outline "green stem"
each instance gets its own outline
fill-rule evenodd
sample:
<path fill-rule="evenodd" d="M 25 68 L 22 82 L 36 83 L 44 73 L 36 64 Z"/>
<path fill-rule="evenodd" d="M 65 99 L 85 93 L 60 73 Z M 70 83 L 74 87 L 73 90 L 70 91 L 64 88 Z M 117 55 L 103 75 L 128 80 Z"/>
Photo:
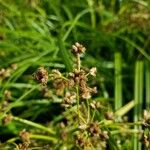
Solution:
<path fill-rule="evenodd" d="M 90 100 L 86 99 L 87 107 L 87 114 L 88 112 L 87 117 L 87 123 L 89 123 L 90 119 L 90 108 L 89 101 Z"/>
<path fill-rule="evenodd" d="M 115 54 L 115 110 L 117 110 L 122 107 L 122 78 L 121 74 L 122 70 L 122 62 L 121 53 L 117 52 Z"/>
<path fill-rule="evenodd" d="M 145 77 L 146 91 L 146 109 L 149 110 L 150 108 L 150 62 L 148 61 L 146 61 L 145 64 Z"/>
<path fill-rule="evenodd" d="M 92 0 L 87 0 L 88 5 L 89 5 L 91 17 L 91 22 L 92 28 L 95 28 L 96 26 L 96 18 L 94 12 L 95 11 L 94 8 L 94 1 Z"/>
<path fill-rule="evenodd" d="M 42 140 L 51 141 L 56 143 L 57 141 L 57 139 L 53 137 L 43 135 L 31 134 L 28 136 L 32 139 L 38 139 Z"/>
<path fill-rule="evenodd" d="M 43 135 L 33 134 L 29 134 L 29 137 L 32 139 L 37 139 L 42 140 L 51 141 L 56 143 L 57 141 L 57 139 L 53 137 Z M 7 143 L 14 143 L 17 139 L 18 141 L 19 137 L 14 137 L 16 138 L 12 138 L 7 141 Z"/>
<path fill-rule="evenodd" d="M 80 101 L 79 92 L 79 86 L 77 84 L 76 88 L 77 98 L 77 110 L 78 116 L 78 120 L 80 123 L 79 119 L 80 121 L 79 117 L 80 119 L 80 110 L 79 105 Z"/>
<path fill-rule="evenodd" d="M 81 65 L 80 54 L 77 54 L 77 67 L 78 71 L 80 71 Z"/>
<path fill-rule="evenodd" d="M 135 87 L 134 94 L 135 107 L 134 110 L 134 122 L 138 122 L 141 118 L 142 113 L 143 97 L 143 61 L 139 60 L 137 62 L 136 60 L 135 71 L 135 82 L 134 89 Z M 137 135 L 134 135 L 134 150 L 141 150 L 142 146 L 141 148 L 141 144 L 138 139 Z M 136 130 L 140 130 L 141 128 L 141 126 L 135 126 L 134 129 Z"/>
<path fill-rule="evenodd" d="M 31 126 L 45 131 L 51 134 L 55 134 L 55 132 L 51 129 L 44 126 L 40 124 L 36 123 L 33 122 L 28 120 L 16 117 L 13 117 L 13 120 L 20 122 L 24 124 L 30 125 Z"/>
<path fill-rule="evenodd" d="M 142 130 L 141 131 L 133 129 L 123 129 L 121 130 L 117 130 L 111 131 L 111 135 L 120 134 L 121 133 L 134 134 L 139 134 Z"/>

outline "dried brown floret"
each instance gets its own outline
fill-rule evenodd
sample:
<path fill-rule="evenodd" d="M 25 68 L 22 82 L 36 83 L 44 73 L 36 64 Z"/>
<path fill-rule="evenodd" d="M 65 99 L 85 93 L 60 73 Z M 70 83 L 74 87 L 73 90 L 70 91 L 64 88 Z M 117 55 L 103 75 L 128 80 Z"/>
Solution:
<path fill-rule="evenodd" d="M 84 140 L 83 136 L 82 136 L 78 134 L 75 136 L 75 140 L 76 144 L 77 145 L 82 148 L 84 148 L 85 144 L 85 140 Z"/>
<path fill-rule="evenodd" d="M 85 47 L 77 42 L 76 41 L 75 45 L 72 46 L 72 53 L 75 54 L 81 54 L 85 53 L 85 49 L 86 51 Z"/>
<path fill-rule="evenodd" d="M 67 92 L 65 95 L 65 96 L 63 100 L 65 104 L 71 104 L 75 103 L 76 99 L 76 93 L 75 92 L 69 93 L 71 92 Z"/>
<path fill-rule="evenodd" d="M 28 150 L 29 144 L 28 142 L 24 142 L 24 143 L 18 145 L 19 150 Z"/>
<path fill-rule="evenodd" d="M 20 131 L 19 135 L 21 138 L 23 142 L 30 142 L 30 138 L 29 134 L 30 136 L 29 132 L 28 132 L 24 129 L 21 131 Z"/>
<path fill-rule="evenodd" d="M 23 143 L 21 144 L 19 144 L 19 149 L 23 150 L 27 150 L 31 142 L 30 141 L 30 136 L 29 131 L 28 133 L 25 129 L 23 130 L 19 133 L 20 138 L 21 138 Z"/>
<path fill-rule="evenodd" d="M 38 72 L 34 73 L 34 79 L 38 81 L 38 82 L 43 84 L 43 85 L 47 84 L 48 80 L 48 72 L 44 67 L 40 67 L 37 71 Z"/>
<path fill-rule="evenodd" d="M 146 134 L 147 133 L 143 133 L 142 136 L 141 141 L 145 146 L 148 150 L 150 149 L 150 133 Z"/>
<path fill-rule="evenodd" d="M 68 81 L 67 81 L 62 78 L 57 78 L 59 79 L 55 79 L 53 82 L 53 85 L 56 90 L 56 95 L 61 96 L 63 95 L 64 91 L 65 88 L 68 87 Z"/>
<path fill-rule="evenodd" d="M 52 74 L 50 75 L 52 80 L 54 80 L 60 78 L 61 78 L 62 74 L 58 71 L 60 70 L 54 69 L 52 70 Z"/>
<path fill-rule="evenodd" d="M 108 132 L 106 131 L 102 131 L 100 134 L 100 139 L 104 141 L 109 139 Z"/>
<path fill-rule="evenodd" d="M 97 122 L 92 122 L 89 126 L 88 131 L 90 132 L 91 136 L 97 136 L 98 137 L 100 135 L 101 131 L 100 127 L 98 122 L 96 121 Z"/>
<path fill-rule="evenodd" d="M 112 112 L 105 112 L 105 114 L 104 115 L 107 120 L 114 120 L 114 113 Z"/>
<path fill-rule="evenodd" d="M 11 100 L 11 91 L 5 90 L 4 93 L 5 100 Z"/>
<path fill-rule="evenodd" d="M 8 124 L 12 121 L 13 117 L 11 114 L 8 114 L 7 116 L 3 118 L 2 123 L 3 121 L 3 125 L 7 125 Z"/>
<path fill-rule="evenodd" d="M 95 77 L 97 72 L 97 71 L 96 67 L 94 67 L 90 69 L 89 74 Z"/>

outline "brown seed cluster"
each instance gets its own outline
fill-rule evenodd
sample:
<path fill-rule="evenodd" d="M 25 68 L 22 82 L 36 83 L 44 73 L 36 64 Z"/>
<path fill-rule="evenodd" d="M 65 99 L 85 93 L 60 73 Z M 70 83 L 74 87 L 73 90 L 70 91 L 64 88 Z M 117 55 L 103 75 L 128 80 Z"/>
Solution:
<path fill-rule="evenodd" d="M 19 148 L 22 150 L 27 150 L 31 142 L 30 143 L 29 131 L 28 133 L 25 129 L 23 130 L 19 133 L 20 138 L 21 138 L 23 143 L 21 144 L 19 144 Z"/>
<path fill-rule="evenodd" d="M 7 78 L 10 77 L 13 72 L 18 68 L 17 64 L 11 64 L 11 67 L 5 68 L 0 69 L 0 79 L 2 79 L 2 80 Z"/>
<path fill-rule="evenodd" d="M 66 93 L 63 99 L 63 104 L 62 105 L 66 107 L 70 107 L 72 104 L 76 102 L 76 93 L 74 92 L 66 92 Z"/>
<path fill-rule="evenodd" d="M 85 53 L 86 48 L 81 44 L 80 45 L 77 41 L 73 46 L 72 44 L 72 53 L 76 55 L 79 54 L 81 54 Z"/>
<path fill-rule="evenodd" d="M 76 145 L 82 149 L 88 149 L 86 150 L 91 149 L 91 145 L 89 139 L 85 138 L 82 134 L 76 134 L 75 139 Z"/>
<path fill-rule="evenodd" d="M 150 149 L 150 133 L 146 134 L 147 133 L 143 133 L 142 136 L 141 141 L 145 146 L 148 150 Z"/>
<path fill-rule="evenodd" d="M 92 136 L 96 136 L 94 137 L 99 136 L 100 132 L 101 132 L 100 127 L 98 122 L 92 122 L 89 126 L 88 130 L 91 135 Z"/>
<path fill-rule="evenodd" d="M 68 81 L 65 80 L 61 78 L 57 78 L 59 79 L 55 79 L 53 82 L 53 85 L 56 91 L 56 95 L 61 96 L 63 96 L 65 88 L 68 86 Z"/>
<path fill-rule="evenodd" d="M 93 101 L 90 103 L 90 107 L 93 109 L 99 109 L 103 107 L 101 103 L 102 102 L 97 101 Z"/>
<path fill-rule="evenodd" d="M 102 131 L 100 128 L 100 126 L 98 122 L 96 121 L 97 122 L 93 122 L 89 125 L 88 130 L 90 134 L 91 137 L 97 138 L 102 140 L 105 141 L 109 139 L 108 132 L 106 131 Z"/>
<path fill-rule="evenodd" d="M 46 85 L 48 81 L 48 72 L 44 67 L 40 67 L 37 71 L 37 72 L 33 74 L 35 80 L 36 80 L 40 83 L 44 85 Z"/>
<path fill-rule="evenodd" d="M 6 101 L 7 101 L 11 100 L 12 96 L 11 95 L 11 91 L 7 90 L 5 90 L 4 93 L 4 97 Z"/>
<path fill-rule="evenodd" d="M 94 67 L 89 70 L 89 72 L 87 72 L 79 67 L 79 62 L 77 62 L 77 68 L 76 68 L 71 72 L 69 73 L 67 77 L 65 77 L 57 70 L 52 70 L 52 72 L 50 76 L 53 81 L 54 88 L 56 89 L 56 94 L 60 96 L 62 96 L 64 95 L 64 91 L 65 89 L 69 89 L 71 91 L 75 91 L 75 88 L 78 87 L 79 89 L 79 93 L 81 98 L 84 99 L 90 99 L 92 94 L 97 92 L 97 91 L 96 87 L 93 88 L 89 87 L 87 83 L 88 79 L 88 75 L 96 76 L 96 68 Z M 73 46 L 74 53 L 79 54 L 83 53 L 85 50 L 85 49 L 81 44 L 77 43 L 76 42 Z M 72 98 L 72 96 L 69 98 L 66 98 L 66 96 L 69 97 L 66 94 L 63 102 L 67 104 L 67 105 L 72 103 L 72 100 L 70 98 Z M 78 56 L 77 59 L 78 61 Z"/>
<path fill-rule="evenodd" d="M 5 117 L 4 118 L 2 121 L 3 125 L 7 125 L 8 124 L 12 121 L 13 117 L 12 114 L 9 114 Z"/>
<path fill-rule="evenodd" d="M 69 82 L 70 80 L 73 85 L 73 83 L 79 86 L 80 94 L 80 96 L 84 99 L 90 99 L 91 97 L 92 92 L 93 93 L 96 93 L 97 91 L 96 87 L 92 88 L 89 87 L 87 83 L 88 80 L 87 75 L 87 74 L 83 69 L 79 70 L 75 69 L 72 73 L 69 73 Z"/>
<path fill-rule="evenodd" d="M 114 120 L 114 113 L 112 112 L 105 112 L 104 115 L 107 120 Z"/>

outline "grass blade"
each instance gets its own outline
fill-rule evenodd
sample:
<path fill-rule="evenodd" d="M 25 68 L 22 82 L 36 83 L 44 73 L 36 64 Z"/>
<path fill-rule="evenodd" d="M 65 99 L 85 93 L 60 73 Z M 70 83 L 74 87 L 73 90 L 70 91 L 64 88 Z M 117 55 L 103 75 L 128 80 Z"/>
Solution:
<path fill-rule="evenodd" d="M 142 112 L 143 96 L 143 61 L 139 60 L 137 62 L 136 60 L 135 69 L 135 80 L 134 95 L 135 104 L 134 113 L 134 122 L 136 122 L 140 120 L 141 118 Z M 138 139 L 137 134 L 136 134 L 134 138 L 134 150 L 141 150 L 141 144 Z M 138 130 L 142 129 L 141 128 L 141 126 L 135 126 L 134 128 Z"/>
<path fill-rule="evenodd" d="M 122 76 L 121 78 L 122 65 L 121 54 L 118 52 L 116 52 L 114 58 L 115 56 L 115 110 L 117 110 L 122 107 Z"/>
<path fill-rule="evenodd" d="M 148 109 L 149 111 L 150 107 L 150 62 L 148 61 L 146 61 L 145 64 L 145 78 L 146 82 L 145 80 L 146 88 L 146 109 Z"/>

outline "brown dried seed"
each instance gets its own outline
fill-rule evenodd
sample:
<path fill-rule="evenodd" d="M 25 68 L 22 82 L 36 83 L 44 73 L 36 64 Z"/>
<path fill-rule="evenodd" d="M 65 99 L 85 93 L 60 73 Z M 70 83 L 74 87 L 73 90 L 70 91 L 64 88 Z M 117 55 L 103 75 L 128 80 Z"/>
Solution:
<path fill-rule="evenodd" d="M 104 115 L 107 120 L 114 120 L 114 113 L 112 112 L 105 112 L 105 114 Z"/>
<path fill-rule="evenodd" d="M 4 93 L 5 100 L 10 100 L 11 98 L 11 91 L 5 90 Z"/>
<path fill-rule="evenodd" d="M 2 123 L 3 121 L 3 125 L 7 125 L 8 124 L 12 121 L 13 117 L 11 114 L 9 114 L 3 119 Z"/>
<path fill-rule="evenodd" d="M 38 72 L 34 73 L 34 77 L 38 82 L 43 84 L 47 84 L 48 80 L 48 72 L 44 67 L 40 67 L 37 71 Z"/>
<path fill-rule="evenodd" d="M 101 130 L 98 122 L 96 121 L 97 122 L 92 122 L 89 127 L 88 129 L 91 134 L 91 136 L 99 136 L 99 135 L 101 132 Z"/>
<path fill-rule="evenodd" d="M 97 72 L 97 71 L 96 67 L 94 67 L 90 69 L 89 74 L 95 77 Z"/>
<path fill-rule="evenodd" d="M 25 129 L 23 130 L 19 133 L 19 135 L 21 138 L 23 142 L 29 142 L 30 141 L 29 132 L 28 133 Z"/>
<path fill-rule="evenodd" d="M 85 53 L 85 49 L 86 51 L 85 47 L 82 46 L 84 45 L 82 45 L 77 42 L 76 41 L 75 45 L 72 45 L 72 53 L 75 54 L 80 54 Z"/>

